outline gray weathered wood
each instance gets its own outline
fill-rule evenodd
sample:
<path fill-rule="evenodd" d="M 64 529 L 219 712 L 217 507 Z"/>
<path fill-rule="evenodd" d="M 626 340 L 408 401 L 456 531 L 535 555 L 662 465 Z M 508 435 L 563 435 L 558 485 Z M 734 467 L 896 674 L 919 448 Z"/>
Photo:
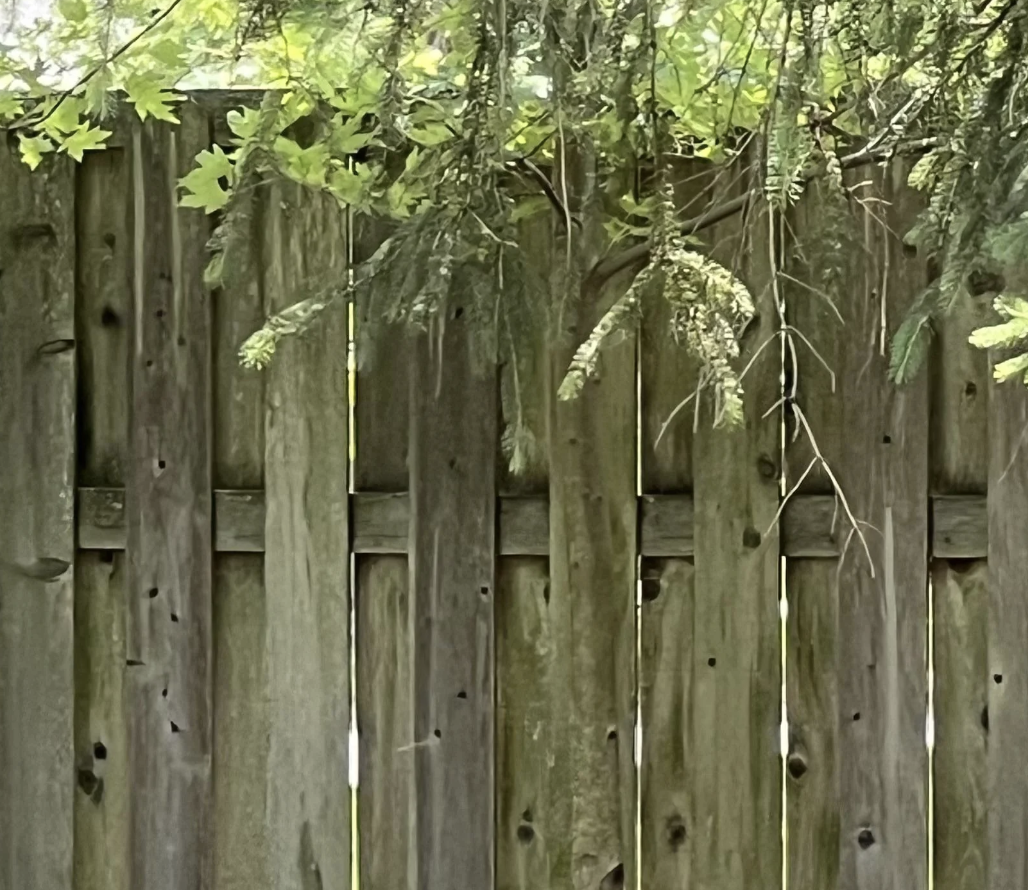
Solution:
<path fill-rule="evenodd" d="M 841 775 L 846 765 L 837 760 L 839 736 L 865 717 L 859 710 L 848 715 L 839 713 L 839 678 L 836 669 L 839 602 L 832 594 L 837 568 L 833 560 L 793 559 L 787 562 L 786 589 L 789 595 L 787 627 L 787 682 L 788 686 L 789 748 L 786 762 L 788 839 L 788 887 L 808 890 L 837 887 L 840 863 Z"/>
<path fill-rule="evenodd" d="M 213 593 L 214 683 L 213 805 L 214 881 L 215 890 L 248 890 L 272 886 L 269 861 L 268 829 L 265 814 L 270 732 L 266 646 L 267 631 L 263 563 L 260 553 L 264 548 L 265 374 L 241 366 L 238 353 L 241 342 L 263 323 L 265 313 L 260 265 L 265 191 L 257 190 L 249 218 L 248 254 L 239 250 L 224 286 L 213 293 L 214 327 L 213 370 L 213 475 L 216 488 L 251 490 L 214 493 L 215 556 Z"/>
<path fill-rule="evenodd" d="M 76 654 L 75 729 L 76 769 L 74 890 L 130 890 L 128 870 L 129 785 L 124 680 L 126 668 L 125 555 L 106 553 L 79 553 L 76 562 L 75 650 Z"/>
<path fill-rule="evenodd" d="M 47 584 L 8 570 L 0 571 L 0 886 L 68 890 L 72 884 L 73 834 L 73 576 L 76 359 L 73 305 L 75 254 L 73 165 L 65 158 L 54 158 L 33 174 L 21 163 L 16 147 L 0 147 L 0 187 L 4 207 L 0 229 L 0 519 L 0 557 L 6 565 L 51 560 L 59 577 Z"/>
<path fill-rule="evenodd" d="M 693 733 L 689 731 L 688 709 L 693 702 L 694 671 L 710 670 L 696 658 L 694 633 L 695 597 L 693 564 L 682 559 L 648 561 L 644 567 L 639 661 L 642 731 L 640 776 L 641 790 L 641 887 L 687 888 L 692 886 L 695 813 L 693 793 L 697 780 Z"/>
<path fill-rule="evenodd" d="M 622 275 L 601 290 L 589 287 L 579 294 L 563 292 L 580 284 L 565 272 L 564 245 L 558 242 L 553 256 L 554 304 L 548 342 L 550 346 L 549 410 L 550 568 L 550 613 L 560 686 L 555 692 L 566 704 L 566 716 L 553 717 L 564 722 L 552 755 L 561 765 L 556 779 L 564 783 L 563 800 L 551 803 L 550 832 L 569 844 L 570 874 L 551 873 L 551 882 L 577 890 L 634 886 L 636 879 L 636 772 L 634 764 L 636 694 L 635 667 L 637 520 L 635 456 L 636 440 L 636 337 L 634 331 L 604 353 L 599 374 L 576 399 L 561 402 L 555 394 L 567 370 L 573 351 L 627 286 L 630 276 Z M 570 192 L 580 209 L 583 228 L 577 247 L 585 264 L 600 255 L 604 247 L 602 195 L 594 192 L 589 172 L 593 159 L 584 151 L 568 153 Z M 561 794 L 560 785 L 554 785 L 551 798 Z"/>
<path fill-rule="evenodd" d="M 781 820 L 781 763 L 777 730 L 781 721 L 778 527 L 772 524 L 778 508 L 779 426 L 776 415 L 767 411 L 779 400 L 778 382 L 779 359 L 771 347 L 755 354 L 775 332 L 766 206 L 757 203 L 747 216 L 718 225 L 710 235 L 713 256 L 739 276 L 753 293 L 757 315 L 743 345 L 742 363 L 753 362 L 745 387 L 745 426 L 739 429 L 713 429 L 710 401 L 703 402 L 693 444 L 695 531 L 695 589 L 691 718 L 694 783 L 691 858 L 692 880 L 724 890 L 771 890 L 779 885 L 782 865 Z M 740 193 L 754 184 L 746 163 L 735 177 L 727 196 Z"/>
<path fill-rule="evenodd" d="M 1028 650 L 1028 599 L 1025 595 L 1025 583 L 1028 576 L 1028 453 L 1023 444 L 1028 419 L 1028 390 L 1016 384 L 1001 384 L 990 382 L 988 510 L 989 526 L 988 567 L 988 722 L 986 810 L 988 814 L 988 890 L 1014 890 L 1028 885 L 1028 772 L 1025 768 L 1025 740 L 1028 736 L 1028 670 L 1025 663 Z M 998 362 L 1003 356 L 990 357 Z"/>
<path fill-rule="evenodd" d="M 933 565 L 935 692 L 934 802 L 934 873 L 936 890 L 969 890 L 987 887 L 987 752 L 989 731 L 987 655 L 988 573 L 985 561 L 951 563 L 936 559 Z"/>
<path fill-rule="evenodd" d="M 933 849 L 934 878 L 936 890 L 968 890 L 987 887 L 987 836 L 986 811 L 989 676 L 988 671 L 988 571 L 984 559 L 988 550 L 988 512 L 985 495 L 989 476 L 989 355 L 967 342 L 970 331 L 988 322 L 989 297 L 963 299 L 937 323 L 931 378 L 931 485 L 936 496 L 933 501 L 934 711 L 934 826 Z M 947 563 L 945 556 L 961 559 Z"/>
<path fill-rule="evenodd" d="M 988 554 L 988 509 L 985 495 L 944 496 L 933 497 L 932 507 L 933 514 L 932 555 L 938 558 L 959 559 L 982 558 Z"/>
<path fill-rule="evenodd" d="M 359 495 L 354 501 L 355 549 L 365 539 L 375 546 L 399 547 L 389 555 L 362 555 L 357 559 L 356 621 L 356 682 L 359 759 L 358 814 L 360 887 L 370 890 L 417 890 L 414 767 L 413 613 L 410 606 L 408 561 L 404 555 L 409 541 L 409 508 L 407 460 L 409 419 L 409 338 L 402 325 L 375 327 L 373 344 L 360 329 L 366 304 L 357 306 L 357 343 L 373 349 L 378 361 L 357 362 L 354 477 L 356 486 L 383 495 L 370 494 L 368 511 Z M 385 234 L 378 229 L 359 231 L 354 250 L 356 259 L 365 259 Z M 375 535 L 362 535 L 362 517 L 369 513 L 390 520 L 386 529 L 375 520 Z"/>
<path fill-rule="evenodd" d="M 135 125 L 131 149 L 134 288 L 131 348 L 130 451 L 125 491 L 127 587 L 126 687 L 130 797 L 130 886 L 167 890 L 204 890 L 212 886 L 213 848 L 211 841 L 212 666 L 211 353 L 211 306 L 202 280 L 208 225 L 202 212 L 177 208 L 177 182 L 207 143 L 207 118 L 184 112 L 179 129 L 154 121 Z"/>
<path fill-rule="evenodd" d="M 569 886 L 571 870 L 571 850 L 566 838 L 567 784 L 566 708 L 561 705 L 561 694 L 567 691 L 566 677 L 559 672 L 557 653 L 566 650 L 554 633 L 548 570 L 549 540 L 547 417 L 551 395 L 545 312 L 530 300 L 508 308 L 507 322 L 531 345 L 504 366 L 501 387 L 504 436 L 521 447 L 519 473 L 511 472 L 509 449 L 500 455 L 498 481 L 501 499 L 499 532 L 501 553 L 496 610 L 496 878 L 497 890 L 533 890 L 538 887 Z M 554 246 L 551 217 L 544 215 L 522 221 L 519 238 L 540 275 L 549 274 Z M 534 282 L 528 288 L 547 294 L 545 282 Z M 517 549 L 522 556 L 510 559 L 510 549 Z M 525 521 L 515 521 L 519 507 Z"/>
<path fill-rule="evenodd" d="M 563 730 L 554 692 L 562 687 L 550 621 L 551 596 L 546 560 L 532 558 L 508 558 L 501 561 L 497 606 L 497 890 L 532 890 L 536 888 L 563 886 L 553 879 L 570 872 L 570 844 L 550 817 L 555 811 L 552 804 L 566 794 L 567 760 L 551 758 Z"/>
<path fill-rule="evenodd" d="M 872 561 L 865 554 L 863 541 L 851 534 L 827 591 L 817 575 L 802 577 L 788 589 L 789 598 L 836 597 L 839 603 L 834 660 L 838 712 L 834 716 L 794 698 L 824 684 L 824 679 L 805 675 L 817 665 L 797 660 L 795 684 L 790 683 L 789 714 L 807 715 L 793 727 L 793 739 L 824 739 L 821 756 L 839 765 L 838 815 L 840 836 L 836 884 L 817 890 L 924 890 L 927 886 L 927 754 L 925 745 L 928 506 L 927 384 L 923 377 L 901 390 L 888 383 L 888 350 L 883 348 L 924 286 L 923 266 L 903 253 L 900 237 L 916 216 L 916 203 L 898 165 L 887 172 L 876 171 L 869 188 L 886 203 L 858 207 L 843 251 L 845 283 L 836 306 L 844 321 L 821 299 L 802 287 L 788 289 L 793 322 L 834 365 L 836 387 L 811 353 L 799 345 L 798 403 L 861 526 Z M 825 252 L 810 234 L 824 231 L 834 215 L 847 212 L 812 186 L 797 210 L 793 226 L 799 245 L 808 252 L 807 269 L 792 244 L 787 260 L 793 276 L 819 287 L 824 280 L 822 259 L 837 263 L 838 251 Z M 789 453 L 790 485 L 807 467 L 812 451 L 803 431 Z M 831 493 L 831 483 L 822 469 L 809 475 L 803 493 Z M 813 815 L 790 806 L 789 829 L 810 833 Z M 809 774 L 817 777 L 826 765 L 814 762 L 810 751 Z M 809 873 L 813 878 L 829 873 L 823 863 Z M 830 721 L 839 728 L 833 747 Z"/>
<path fill-rule="evenodd" d="M 359 559 L 357 579 L 357 704 L 360 749 L 359 768 L 358 823 L 360 835 L 360 886 L 366 890 L 415 890 L 419 887 L 416 874 L 416 837 L 414 773 L 415 749 L 412 663 L 410 643 L 412 635 L 407 559 L 391 556 L 366 556 Z"/>
<path fill-rule="evenodd" d="M 130 174 L 127 151 L 113 150 L 87 153 L 78 169 L 76 212 L 77 271 L 76 332 L 79 377 L 77 479 L 80 484 L 124 486 L 128 451 L 129 378 L 127 373 L 132 299 L 130 264 L 129 202 Z M 128 890 L 128 819 L 129 793 L 124 675 L 126 668 L 125 554 L 79 553 L 76 562 L 75 671 L 76 675 L 75 764 L 79 779 L 75 800 L 75 890 Z M 118 489 L 120 548 L 124 549 L 124 490 Z"/>
<path fill-rule="evenodd" d="M 280 890 L 346 890 L 350 885 L 350 797 L 348 785 L 349 677 L 349 585 L 347 313 L 338 311 L 325 316 L 307 336 L 285 340 L 267 373 L 265 562 L 269 747 L 266 775 L 266 824 L 271 885 Z M 345 219 L 337 204 L 326 196 L 308 193 L 294 185 L 271 186 L 264 215 L 263 286 L 268 312 L 279 311 L 299 299 L 308 276 L 346 275 Z"/>
<path fill-rule="evenodd" d="M 494 882 L 494 684 L 493 613 L 495 597 L 495 558 L 497 387 L 493 369 L 475 372 L 474 342 L 467 332 L 466 316 L 459 312 L 460 287 L 455 287 L 443 317 L 433 320 L 429 333 L 417 339 L 411 369 L 410 485 L 411 497 L 409 565 L 413 616 L 414 752 L 416 794 L 417 887 L 454 886 L 490 889 Z"/>

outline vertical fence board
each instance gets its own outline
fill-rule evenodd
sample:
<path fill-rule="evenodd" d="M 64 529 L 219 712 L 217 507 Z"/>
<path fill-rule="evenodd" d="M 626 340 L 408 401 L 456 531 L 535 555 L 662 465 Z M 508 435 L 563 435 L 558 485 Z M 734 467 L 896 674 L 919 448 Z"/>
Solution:
<path fill-rule="evenodd" d="M 412 890 L 418 886 L 415 873 L 414 767 L 413 690 L 408 571 L 406 559 L 374 556 L 359 559 L 357 614 L 357 704 L 360 738 L 358 820 L 360 835 L 360 882 L 364 890 Z"/>
<path fill-rule="evenodd" d="M 559 645 L 551 621 L 548 559 L 540 558 L 501 558 L 496 608 L 497 688 L 496 736 L 497 752 L 496 854 L 497 890 L 530 890 L 571 884 L 570 840 L 563 825 L 554 818 L 568 792 L 559 779 L 567 775 L 559 741 L 565 734 L 567 679 L 557 671 Z M 547 418 L 550 376 L 545 341 L 547 319 L 545 301 L 552 258 L 554 219 L 547 213 L 521 222 L 519 244 L 537 279 L 528 283 L 529 295 L 544 297 L 537 303 L 530 298 L 521 305 L 508 305 L 501 326 L 501 337 L 518 337 L 522 347 L 503 370 L 501 384 L 503 436 L 506 446 L 499 458 L 498 481 L 501 494 L 544 496 L 548 488 Z M 519 448 L 516 457 L 509 445 L 514 444 Z"/>
<path fill-rule="evenodd" d="M 709 399 L 701 410 L 693 448 L 693 464 L 696 542 L 692 704 L 695 783 L 692 852 L 694 881 L 713 886 L 743 890 L 778 886 L 781 874 L 780 627 L 778 620 L 779 546 L 775 518 L 778 505 L 779 432 L 777 415 L 779 358 L 775 346 L 776 319 L 771 288 L 768 210 L 760 203 L 746 215 L 716 226 L 709 236 L 714 258 L 738 275 L 752 292 L 758 316 L 744 336 L 742 362 L 754 361 L 745 382 L 745 426 L 737 429 L 713 429 Z M 724 192 L 737 195 L 755 183 L 749 175 L 734 175 L 730 168 Z"/>
<path fill-rule="evenodd" d="M 552 329 L 549 428 L 551 621 L 566 704 L 565 728 L 553 781 L 563 783 L 565 800 L 551 826 L 551 833 L 560 831 L 570 844 L 572 889 L 609 889 L 635 886 L 636 772 L 634 762 L 636 690 L 635 666 L 636 558 L 636 333 L 629 331 L 624 341 L 605 350 L 598 374 L 575 399 L 560 402 L 555 395 L 575 350 L 627 285 L 628 277 L 622 274 L 601 291 L 558 295 Z M 581 211 L 586 249 L 603 241 L 596 231 L 601 220 L 598 196 L 591 197 Z M 557 288 L 578 287 L 577 281 L 560 281 L 563 262 L 560 249 L 553 251 Z M 581 162 L 572 161 L 578 192 L 586 195 Z"/>
<path fill-rule="evenodd" d="M 934 608 L 935 703 L 934 800 L 934 885 L 937 890 L 969 890 L 988 886 L 986 805 L 988 713 L 987 658 L 988 573 L 986 561 L 963 562 L 936 560 L 932 568 Z"/>
<path fill-rule="evenodd" d="M 283 341 L 267 374 L 265 562 L 269 736 L 266 801 L 268 855 L 272 885 L 281 890 L 344 890 L 350 886 L 350 797 L 348 788 L 349 660 L 348 448 L 347 317 L 344 306 L 330 309 L 307 334 Z M 304 284 L 334 274 L 346 276 L 345 220 L 337 205 L 325 196 L 304 194 L 297 187 L 271 187 L 264 214 L 264 289 L 269 313 L 281 310 L 304 296 Z"/>
<path fill-rule="evenodd" d="M 988 576 L 986 560 L 970 562 L 935 560 L 932 566 L 934 613 L 934 791 L 933 824 L 934 878 L 936 890 L 969 890 L 987 885 L 987 832 L 986 815 L 988 696 Z M 988 484 L 989 440 L 989 372 L 987 352 L 970 347 L 968 336 L 976 327 L 987 323 L 987 300 L 964 301 L 938 323 L 931 370 L 931 475 L 933 492 L 941 494 L 986 494 Z"/>
<path fill-rule="evenodd" d="M 846 718 L 839 711 L 839 678 L 837 672 L 838 603 L 834 594 L 836 569 L 835 560 L 792 559 L 788 561 L 786 581 L 789 603 L 787 626 L 787 683 L 788 719 L 792 730 L 786 768 L 790 779 L 787 801 L 788 849 L 787 887 L 808 890 L 838 887 L 840 860 L 840 773 L 846 766 L 837 759 L 840 730 Z M 862 715 L 851 714 L 849 720 L 861 719 Z"/>
<path fill-rule="evenodd" d="M 409 562 L 414 634 L 413 657 L 417 862 L 418 886 L 452 885 L 489 889 L 494 884 L 494 669 L 493 618 L 495 590 L 497 383 L 492 367 L 476 369 L 475 346 L 460 306 L 459 284 L 426 335 L 415 339 L 411 378 L 410 492 L 411 512 Z"/>
<path fill-rule="evenodd" d="M 900 391 L 887 382 L 888 342 L 924 283 L 920 265 L 904 257 L 899 237 L 917 212 L 898 166 L 886 175 L 875 173 L 857 215 L 855 243 L 844 246 L 843 296 L 835 310 L 807 288 L 790 288 L 792 321 L 838 374 L 834 392 L 827 372 L 799 345 L 799 404 L 859 523 L 874 565 L 874 577 L 862 542 L 842 524 L 838 533 L 845 546 L 830 596 L 838 596 L 835 664 L 838 672 L 838 734 L 834 756 L 841 765 L 839 890 L 918 890 L 927 886 L 925 707 L 926 703 L 927 387 L 924 378 Z M 812 190 L 798 210 L 794 228 L 800 244 L 832 243 L 832 208 Z M 791 721 L 791 753 L 810 746 L 806 738 L 831 739 L 828 727 Z M 803 432 L 790 453 L 790 479 L 798 481 L 813 453 Z M 789 257 L 792 276 L 820 289 L 819 264 L 807 270 L 795 255 Z M 794 788 L 823 767 L 811 762 L 803 775 L 789 774 Z M 813 473 L 804 491 L 828 487 L 824 472 Z M 799 586 L 789 597 L 825 596 L 826 591 Z M 816 678 L 799 677 L 795 690 L 816 687 Z M 790 807 L 791 818 L 808 821 L 809 815 Z M 804 705 L 790 703 L 790 713 L 804 714 Z"/>
<path fill-rule="evenodd" d="M 267 800 L 265 776 L 269 753 L 268 683 L 265 644 L 267 630 L 262 555 L 218 553 L 214 565 L 214 777 L 214 887 L 218 890 L 246 890 L 271 886 L 265 805 Z M 215 488 L 260 490 L 264 484 L 265 420 L 264 373 L 242 367 L 238 354 L 241 343 L 264 323 L 260 261 L 265 189 L 259 189 L 253 197 L 248 253 L 214 297 L 214 408 L 213 459 Z"/>
<path fill-rule="evenodd" d="M 71 887 L 73 850 L 73 528 L 75 433 L 74 269 L 75 261 L 73 166 L 62 157 L 31 174 L 14 150 L 0 151 L 0 189 L 5 196 L 0 248 L 0 442 L 0 636 L 0 881 L 4 886 L 64 890 Z"/>
<path fill-rule="evenodd" d="M 127 747 L 127 724 L 124 706 L 125 638 L 125 562 L 123 554 L 79 552 L 76 562 L 75 648 L 76 693 L 75 698 L 75 736 L 77 785 L 75 808 L 75 846 L 74 885 L 77 890 L 130 890 L 128 871 L 129 852 L 128 839 L 129 797 Z"/>
<path fill-rule="evenodd" d="M 1025 740 L 1028 736 L 1028 673 L 1025 654 L 1028 650 L 1028 603 L 1023 592 L 1028 573 L 1028 544 L 1025 540 L 1025 510 L 1028 503 L 1028 454 L 1024 447 L 1025 430 L 1028 425 L 1028 392 L 1016 383 L 1004 384 L 990 383 L 989 426 L 990 453 L 988 499 L 989 534 L 988 543 L 988 669 L 989 673 L 987 810 L 988 814 L 988 890 L 1013 890 L 1028 885 L 1028 773 L 1025 769 Z"/>
<path fill-rule="evenodd" d="M 75 890 L 128 890 L 128 836 L 129 798 L 127 728 L 124 694 L 126 663 L 125 559 L 123 555 L 79 552 L 76 563 L 75 620 L 75 669 L 76 679 L 75 746 L 79 782 L 75 800 Z M 132 298 L 129 256 L 132 248 L 128 225 L 130 171 L 126 152 L 120 148 L 86 154 L 79 168 L 76 199 L 77 266 L 76 333 L 78 348 L 78 484 L 124 487 L 127 467 L 129 384 L 127 373 Z"/>
<path fill-rule="evenodd" d="M 176 184 L 208 142 L 207 118 L 198 109 L 183 106 L 181 128 L 152 121 L 134 126 L 132 137 L 134 304 L 131 358 L 130 461 L 126 484 L 128 629 L 126 690 L 129 725 L 131 886 L 167 890 L 191 890 L 211 887 L 212 585 L 212 491 L 210 437 L 211 383 L 211 314 L 209 296 L 202 281 L 208 223 L 199 211 L 178 209 Z"/>
<path fill-rule="evenodd" d="M 686 887 L 690 880 L 695 819 L 691 712 L 694 654 L 694 560 L 643 560 L 639 672 L 642 743 L 640 771 L 640 878 L 642 887 Z M 686 349 L 676 348 L 670 332 L 671 312 L 669 302 L 651 300 L 644 305 L 640 336 L 641 433 L 640 452 L 642 490 L 644 494 L 690 494 L 693 487 L 693 460 L 694 402 L 674 412 L 695 391 L 698 367 Z M 675 168 L 676 196 L 683 217 L 698 214 L 710 204 L 712 168 L 698 161 Z"/>
<path fill-rule="evenodd" d="M 407 557 L 366 555 L 358 558 L 356 602 L 357 620 L 357 717 L 359 737 L 358 817 L 361 887 L 367 890 L 412 890 L 417 887 L 415 822 L 412 616 L 409 599 L 409 574 Z M 366 336 L 358 329 L 358 364 L 355 415 L 356 456 L 354 468 L 355 486 L 359 491 L 406 492 L 408 485 L 407 456 L 408 447 L 411 341 L 402 323 L 386 327 L 378 325 Z M 381 229 L 367 227 L 358 234 L 354 258 L 360 261 L 372 252 L 385 234 Z M 362 303 L 356 308 L 359 329 L 367 307 Z M 373 359 L 368 363 L 362 351 L 370 347 Z"/>
<path fill-rule="evenodd" d="M 693 828 L 695 821 L 692 793 L 696 782 L 691 719 L 694 655 L 694 629 L 695 607 L 694 568 L 691 560 L 650 560 L 644 565 L 641 640 L 639 658 L 642 730 L 641 783 L 641 854 L 640 871 L 642 887 L 691 888 Z"/>
<path fill-rule="evenodd" d="M 566 774 L 550 756 L 561 731 L 559 712 L 554 708 L 556 691 L 567 687 L 554 669 L 558 662 L 550 621 L 550 591 L 546 559 L 508 558 L 501 561 L 497 605 L 497 890 L 527 890 L 563 886 L 570 874 L 570 840 L 552 818 L 554 799 L 568 792 L 559 780 Z"/>

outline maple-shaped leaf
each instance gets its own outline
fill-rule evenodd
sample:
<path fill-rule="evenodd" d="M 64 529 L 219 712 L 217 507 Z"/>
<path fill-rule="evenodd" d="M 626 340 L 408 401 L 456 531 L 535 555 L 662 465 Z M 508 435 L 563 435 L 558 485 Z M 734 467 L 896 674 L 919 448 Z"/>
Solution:
<path fill-rule="evenodd" d="M 222 183 L 223 178 L 230 187 L 234 179 L 234 167 L 232 159 L 226 155 L 220 146 L 215 145 L 211 150 L 201 151 L 196 158 L 197 166 L 179 181 L 179 187 L 187 191 L 180 201 L 181 206 L 187 207 L 202 208 L 208 215 L 228 205 L 231 194 Z"/>

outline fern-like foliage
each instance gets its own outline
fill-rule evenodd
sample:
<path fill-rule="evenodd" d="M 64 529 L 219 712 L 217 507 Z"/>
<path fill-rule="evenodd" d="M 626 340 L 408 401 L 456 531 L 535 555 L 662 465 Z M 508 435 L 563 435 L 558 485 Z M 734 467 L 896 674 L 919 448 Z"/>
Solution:
<path fill-rule="evenodd" d="M 1028 301 L 1015 296 L 998 296 L 994 302 L 995 311 L 1006 320 L 997 325 L 984 327 L 973 332 L 970 337 L 971 344 L 981 349 L 1007 349 L 1022 350 L 1019 354 L 996 364 L 994 368 L 994 376 L 997 381 L 1005 381 L 1020 373 L 1024 382 L 1028 385 Z"/>

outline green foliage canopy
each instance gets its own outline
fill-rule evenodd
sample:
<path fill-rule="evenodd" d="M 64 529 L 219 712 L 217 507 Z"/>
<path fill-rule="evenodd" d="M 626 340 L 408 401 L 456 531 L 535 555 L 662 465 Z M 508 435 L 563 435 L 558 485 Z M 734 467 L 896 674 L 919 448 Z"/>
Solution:
<path fill-rule="evenodd" d="M 759 144 L 755 194 L 736 201 L 738 211 L 758 196 L 780 210 L 795 202 L 811 177 L 844 196 L 842 169 L 907 154 L 918 157 L 910 182 L 926 193 L 927 211 L 909 238 L 940 271 L 896 336 L 892 365 L 893 379 L 905 383 L 923 360 L 933 321 L 970 293 L 994 291 L 1007 323 L 975 334 L 980 347 L 1018 346 L 1028 340 L 1016 267 L 1028 247 L 1028 154 L 1025 34 L 1028 4 L 1010 0 L 461 0 L 173 0 L 58 0 L 52 14 L 33 19 L 14 6 L 0 61 L 0 123 L 17 136 L 25 163 L 34 168 L 48 152 L 76 157 L 103 147 L 117 92 L 140 117 L 174 121 L 183 90 L 216 87 L 266 90 L 263 102 L 230 113 L 233 147 L 202 152 L 181 184 L 183 204 L 220 215 L 208 277 L 212 286 L 232 274 L 254 185 L 278 177 L 330 195 L 355 214 L 390 218 L 394 233 L 351 281 L 308 282 L 306 298 L 270 321 L 242 348 L 245 362 L 260 366 L 270 360 L 279 337 L 305 329 L 324 308 L 368 288 L 376 315 L 423 324 L 443 307 L 452 286 L 472 293 L 481 323 L 515 330 L 524 314 L 548 311 L 517 248 L 517 226 L 527 215 L 552 213 L 569 244 L 564 291 L 586 292 L 617 272 L 641 264 L 641 276 L 580 346 L 561 392 L 571 398 L 595 367 L 603 343 L 654 293 L 673 301 L 676 335 L 703 363 L 723 421 L 741 417 L 737 338 L 752 312 L 752 302 L 728 272 L 695 252 L 694 233 L 705 222 L 680 220 L 667 199 L 669 165 L 680 156 L 728 162 Z M 1008 376 L 1028 366 L 1024 355 L 996 369 Z M 494 331 L 484 341 L 514 341 Z"/>

